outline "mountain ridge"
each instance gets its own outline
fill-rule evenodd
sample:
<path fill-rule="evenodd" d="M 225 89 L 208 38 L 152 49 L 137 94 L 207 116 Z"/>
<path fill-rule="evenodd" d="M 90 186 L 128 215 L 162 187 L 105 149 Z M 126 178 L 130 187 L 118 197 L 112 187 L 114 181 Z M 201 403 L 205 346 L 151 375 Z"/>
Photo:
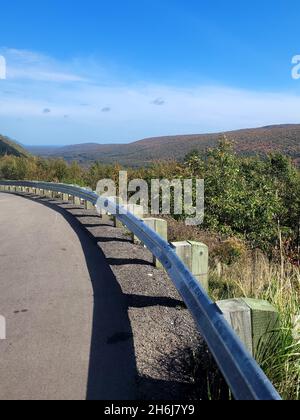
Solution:
<path fill-rule="evenodd" d="M 16 142 L 5 136 L 0 135 L 0 156 L 10 155 L 20 157 L 25 157 L 29 155 L 27 151 L 19 144 Z"/>
<path fill-rule="evenodd" d="M 177 135 L 157 137 L 151 137 L 125 144 L 116 143 L 114 144 L 100 144 L 92 142 L 54 148 L 32 147 L 27 148 L 31 153 L 40 155 L 44 157 L 61 157 L 69 161 L 77 160 L 84 165 L 95 161 L 99 161 L 103 163 L 113 163 L 117 162 L 124 165 L 133 166 L 141 166 L 146 165 L 156 160 L 165 159 L 175 159 L 182 160 L 187 154 L 193 150 L 197 150 L 204 153 L 208 148 L 215 147 L 222 136 L 225 135 L 234 142 L 236 151 L 243 155 L 265 155 L 271 152 L 277 151 L 285 154 L 300 162 L 300 124 L 284 124 L 280 125 L 272 125 L 256 128 L 251 128 L 214 133 L 202 134 Z"/>

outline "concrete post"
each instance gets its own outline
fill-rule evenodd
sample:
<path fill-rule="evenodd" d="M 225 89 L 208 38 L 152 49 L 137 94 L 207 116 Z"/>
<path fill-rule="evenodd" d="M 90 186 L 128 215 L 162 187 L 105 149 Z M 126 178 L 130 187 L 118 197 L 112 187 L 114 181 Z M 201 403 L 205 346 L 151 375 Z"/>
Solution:
<path fill-rule="evenodd" d="M 226 319 L 240 338 L 250 353 L 252 355 L 257 358 L 260 349 L 265 345 L 269 345 L 271 336 L 278 327 L 279 321 L 279 315 L 276 309 L 272 305 L 265 301 L 245 298 L 234 299 L 216 302 L 218 306 L 223 313 Z"/>
<path fill-rule="evenodd" d="M 209 287 L 208 282 L 208 255 L 209 257 L 208 248 L 206 245 L 199 242 L 189 241 L 185 241 L 181 242 L 176 242 L 170 243 L 178 256 L 192 273 L 203 287 L 207 291 Z"/>

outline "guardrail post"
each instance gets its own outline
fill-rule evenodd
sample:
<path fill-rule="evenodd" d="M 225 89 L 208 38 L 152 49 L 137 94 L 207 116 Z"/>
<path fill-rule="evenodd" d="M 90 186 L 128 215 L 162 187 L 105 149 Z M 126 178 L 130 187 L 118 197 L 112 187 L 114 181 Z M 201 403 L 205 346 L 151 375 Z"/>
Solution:
<path fill-rule="evenodd" d="M 208 247 L 204 244 L 199 242 L 189 241 L 183 241 L 181 242 L 172 242 L 171 245 L 177 254 L 203 287 L 208 291 L 208 258 L 209 254 L 208 251 Z"/>
<path fill-rule="evenodd" d="M 191 262 L 192 266 L 191 270 L 193 274 L 206 290 L 210 289 L 209 288 L 208 280 L 209 264 L 209 253 L 208 246 L 200 242 L 188 241 L 192 248 L 192 260 Z"/>
<path fill-rule="evenodd" d="M 108 199 L 118 205 L 122 205 L 123 203 L 123 201 L 121 197 L 115 196 L 116 197 L 111 196 L 113 197 L 108 197 Z M 115 215 L 112 216 L 113 221 L 114 227 L 121 227 L 123 226 L 121 222 L 118 221 Z M 111 216 L 108 212 L 107 214 L 109 216 Z M 102 219 L 104 215 L 105 214 L 102 214 Z"/>
<path fill-rule="evenodd" d="M 165 240 L 168 241 L 168 224 L 166 220 L 155 218 L 144 218 L 143 220 L 146 225 L 153 230 Z M 163 267 L 159 260 L 154 256 L 153 257 L 153 263 L 156 268 L 163 268 Z M 139 244 L 141 244 L 141 242 L 137 237 L 133 235 L 133 239 L 134 243 Z"/>
<path fill-rule="evenodd" d="M 144 216 L 144 207 L 140 205 L 132 204 L 128 204 L 124 206 L 123 206 L 128 212 L 133 214 L 135 216 L 142 219 Z M 116 228 L 120 228 L 123 227 L 123 223 L 117 219 L 118 218 L 114 216 L 114 225 Z M 132 239 L 133 241 L 133 238 Z"/>
<path fill-rule="evenodd" d="M 79 205 L 80 207 L 81 203 L 81 199 L 79 197 L 75 196 L 73 196 L 73 204 L 75 205 Z"/>
<path fill-rule="evenodd" d="M 62 201 L 65 202 L 69 202 L 69 194 L 63 193 L 62 196 Z"/>
<path fill-rule="evenodd" d="M 259 353 L 260 349 L 263 349 L 264 345 L 269 345 L 279 324 L 279 313 L 271 304 L 266 301 L 253 299 L 242 298 L 240 299 L 231 299 L 217 302 L 218 306 L 223 313 L 226 319 L 240 338 L 250 353 L 256 358 Z"/>
<path fill-rule="evenodd" d="M 89 201 L 85 200 L 84 203 L 85 210 L 92 210 L 96 207 Z"/>

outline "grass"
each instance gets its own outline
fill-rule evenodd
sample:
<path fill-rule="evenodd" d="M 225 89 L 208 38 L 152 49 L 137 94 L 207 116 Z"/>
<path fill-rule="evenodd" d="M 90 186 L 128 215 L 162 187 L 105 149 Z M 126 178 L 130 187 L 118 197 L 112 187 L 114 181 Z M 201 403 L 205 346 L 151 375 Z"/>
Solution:
<path fill-rule="evenodd" d="M 300 318 L 300 269 L 285 261 L 282 265 L 271 262 L 261 253 L 257 251 L 252 253 L 248 253 L 242 258 L 230 265 L 227 265 L 214 261 L 211 268 L 210 277 L 211 296 L 216 300 L 244 297 L 266 300 L 275 306 L 280 315 L 280 325 L 275 333 L 270 336 L 266 343 L 258 349 L 257 357 L 258 361 L 269 378 L 284 399 L 289 400 L 300 400 L 300 334 L 299 330 Z"/>

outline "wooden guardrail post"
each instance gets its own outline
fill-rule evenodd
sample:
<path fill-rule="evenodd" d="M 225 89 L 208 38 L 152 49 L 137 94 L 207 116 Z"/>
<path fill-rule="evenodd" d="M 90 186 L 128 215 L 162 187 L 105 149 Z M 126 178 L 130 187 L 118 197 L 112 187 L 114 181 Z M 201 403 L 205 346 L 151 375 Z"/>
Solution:
<path fill-rule="evenodd" d="M 156 218 L 144 218 L 143 220 L 146 225 L 153 230 L 165 240 L 168 241 L 168 225 L 167 221 L 162 219 Z M 163 267 L 159 260 L 154 256 L 153 257 L 153 262 L 156 268 L 163 268 Z M 141 242 L 137 237 L 133 235 L 133 239 L 134 243 L 138 244 L 142 243 Z"/>
<path fill-rule="evenodd" d="M 128 205 L 123 205 L 124 208 L 128 210 L 127 211 L 138 217 L 142 219 L 144 216 L 144 210 L 143 206 L 138 205 L 134 204 L 126 204 Z M 115 227 L 118 228 L 124 227 L 122 222 L 118 220 L 116 216 L 113 216 L 114 224 Z M 119 204 L 121 205 L 122 203 L 120 202 Z"/>
<path fill-rule="evenodd" d="M 75 196 L 73 196 L 73 204 L 75 205 L 79 205 L 80 207 L 81 203 L 81 199 L 79 197 Z"/>
<path fill-rule="evenodd" d="M 228 322 L 232 327 L 253 357 L 257 357 L 259 350 L 263 348 L 264 345 L 269 345 L 272 338 L 279 324 L 279 315 L 277 310 L 271 304 L 266 301 L 246 298 L 242 298 L 238 299 L 231 299 L 217 302 L 217 305 L 220 309 Z"/>
<path fill-rule="evenodd" d="M 208 290 L 208 256 L 209 258 L 208 247 L 204 244 L 199 242 L 191 241 L 184 241 L 180 242 L 172 242 L 171 245 L 177 254 L 203 287 L 206 290 Z"/>
<path fill-rule="evenodd" d="M 128 204 L 123 206 L 128 212 L 141 219 L 144 217 L 144 207 L 140 205 L 132 204 Z M 122 222 L 117 219 L 118 218 L 114 216 L 114 223 L 115 227 L 123 227 L 123 226 Z M 132 239 L 134 242 L 133 236 Z"/>
<path fill-rule="evenodd" d="M 85 200 L 84 202 L 85 210 L 92 210 L 96 207 L 89 201 Z"/>

